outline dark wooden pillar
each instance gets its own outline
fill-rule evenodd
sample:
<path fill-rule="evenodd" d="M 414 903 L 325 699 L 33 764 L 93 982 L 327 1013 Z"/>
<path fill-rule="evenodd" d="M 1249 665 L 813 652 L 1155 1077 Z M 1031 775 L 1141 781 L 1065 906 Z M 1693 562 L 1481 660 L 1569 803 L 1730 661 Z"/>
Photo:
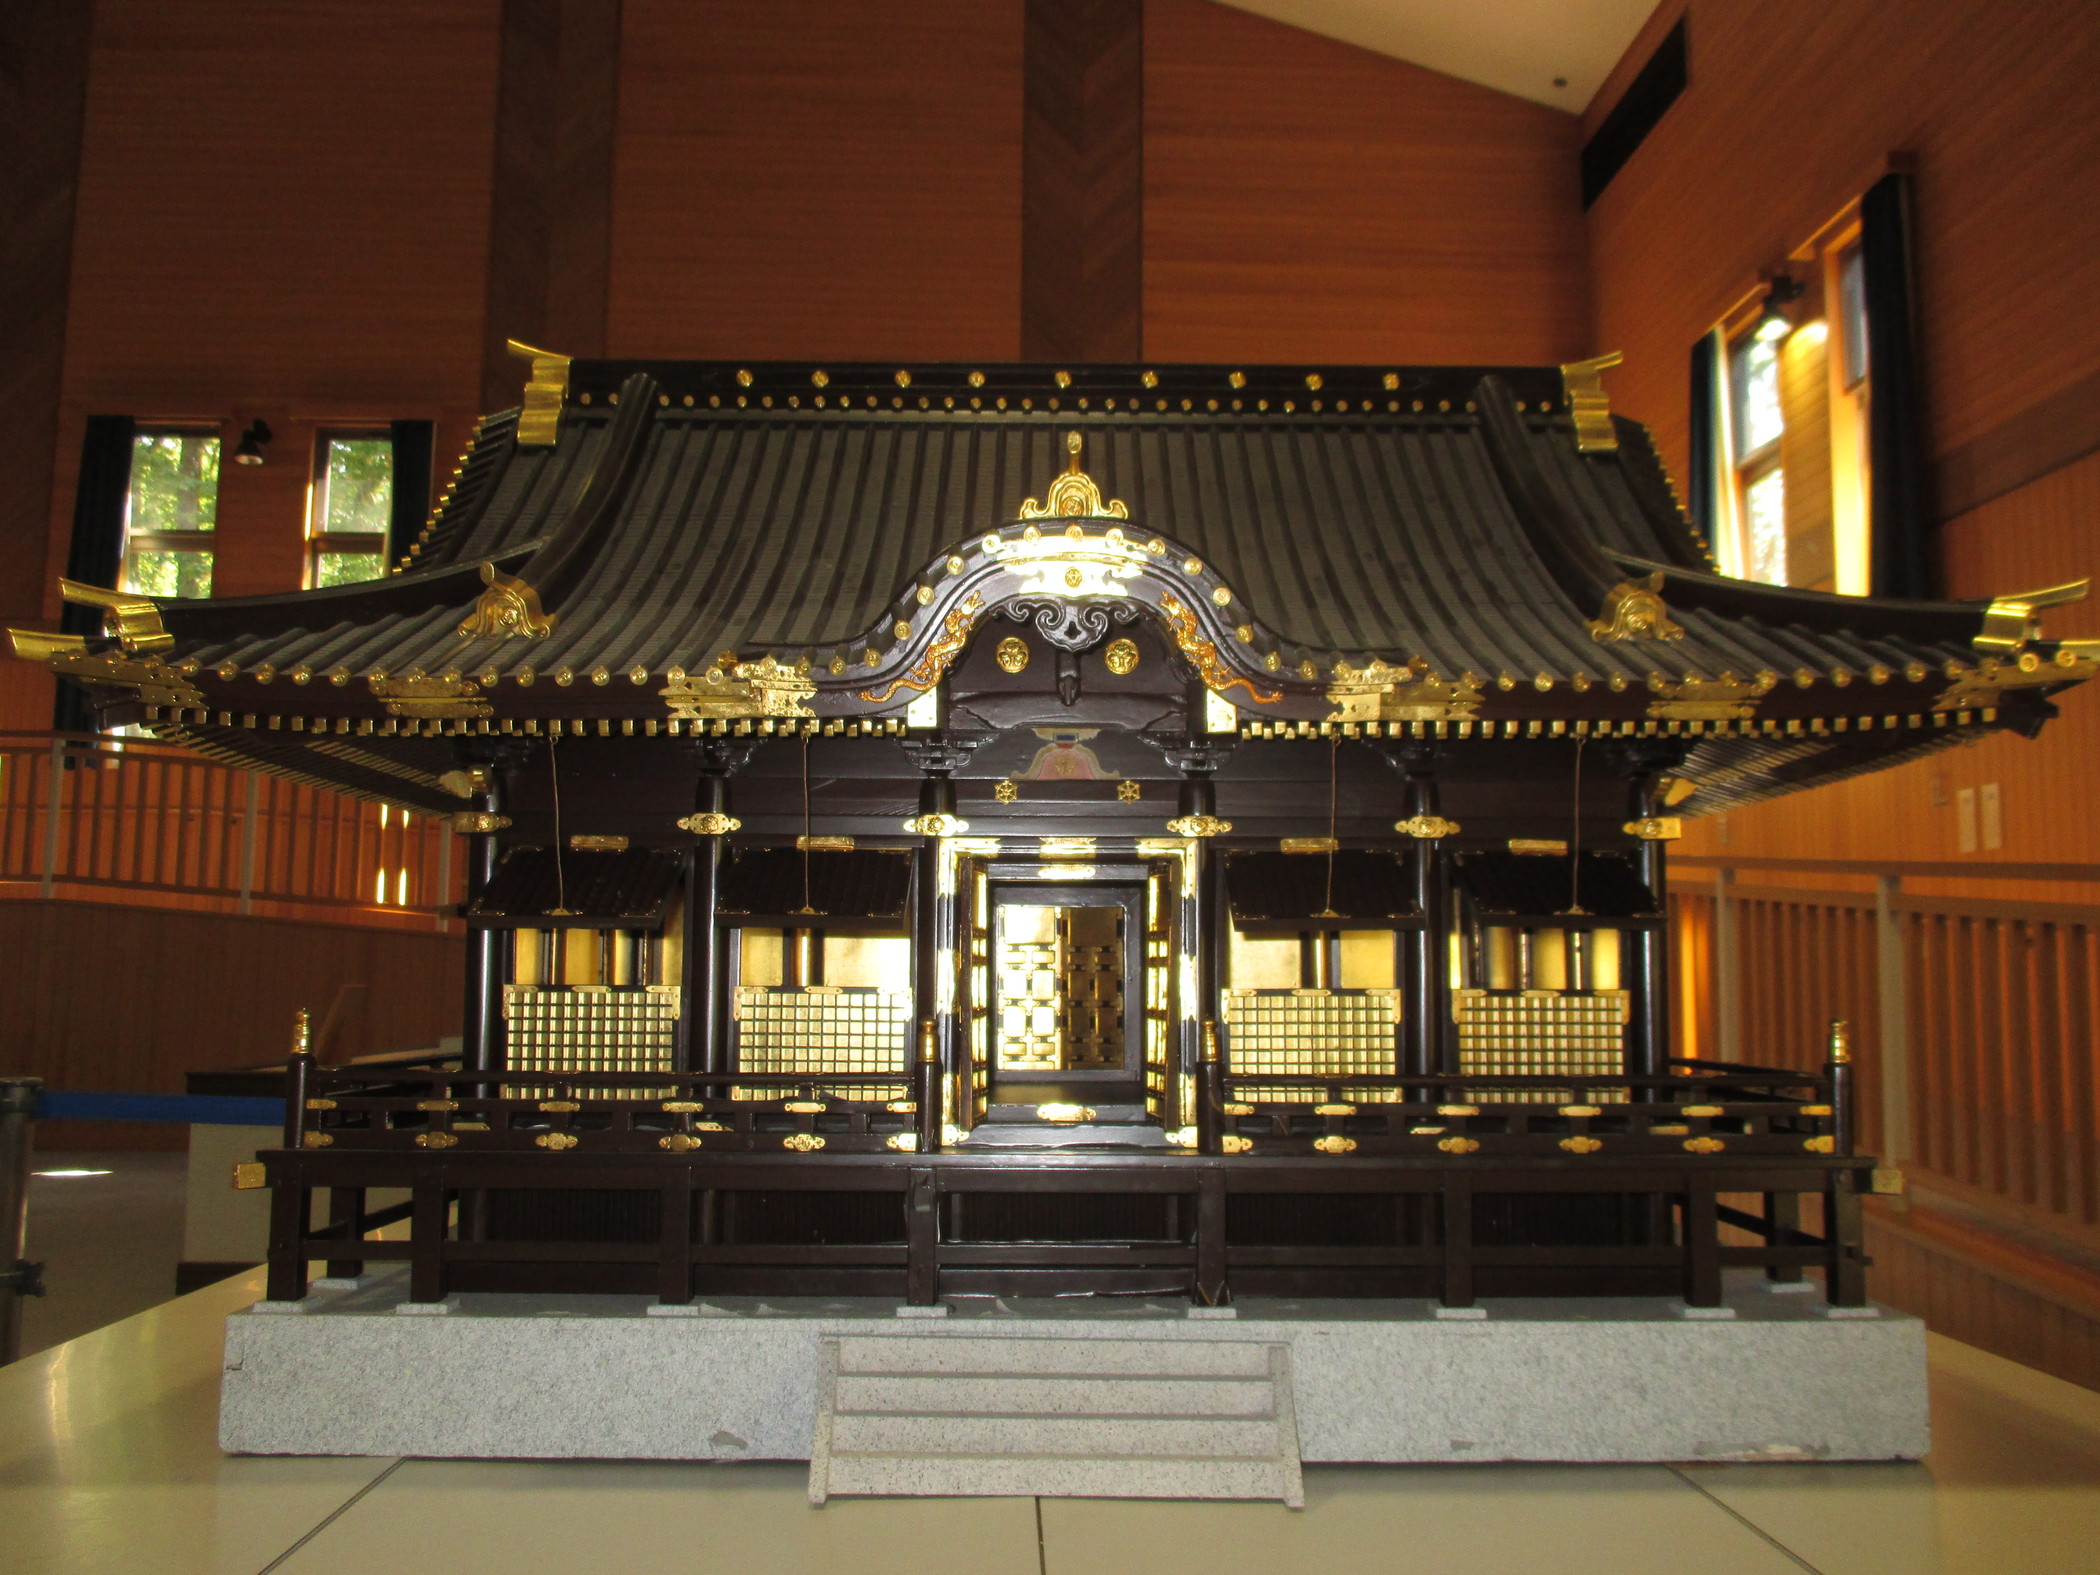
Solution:
<path fill-rule="evenodd" d="M 1639 836 L 1634 849 L 1635 868 L 1664 916 L 1654 927 L 1621 933 L 1631 941 L 1630 955 L 1622 954 L 1621 985 L 1630 991 L 1631 1016 L 1627 1070 L 1635 1075 L 1659 1075 L 1665 1070 L 1670 1052 L 1666 843 L 1660 836 Z M 1681 765 L 1689 746 L 1675 739 L 1626 740 L 1615 750 L 1627 783 L 1628 831 L 1660 814 L 1663 776 Z"/>
<path fill-rule="evenodd" d="M 1142 354 L 1143 0 L 1026 0 L 1022 207 L 1022 359 L 1048 362 L 1134 362 Z"/>
<path fill-rule="evenodd" d="M 676 1053 L 677 1070 L 707 1073 L 727 1072 L 726 940 L 716 925 L 720 871 L 728 836 L 741 825 L 730 813 L 729 778 L 751 758 L 755 742 L 723 738 L 706 738 L 693 741 L 699 765 L 694 814 L 678 824 L 697 838 L 688 859 L 683 922 L 684 942 L 680 973 L 681 1011 Z"/>
<path fill-rule="evenodd" d="M 1449 975 L 1450 881 L 1449 864 L 1443 853 L 1444 840 L 1462 828 L 1441 816 L 1437 769 L 1443 753 L 1433 741 L 1389 745 L 1381 751 L 1406 780 L 1406 816 L 1394 829 L 1412 842 L 1409 860 L 1413 897 L 1423 917 L 1422 928 L 1402 935 L 1398 974 L 1403 992 L 1402 1074 L 1458 1071 L 1455 1038 L 1451 1020 Z"/>
<path fill-rule="evenodd" d="M 621 33 L 621 0 L 504 0 L 485 306 L 482 408 L 503 409 L 518 403 L 522 366 L 506 354 L 505 341 L 512 338 L 572 356 L 601 356 L 606 350 L 612 187 Z"/>
<path fill-rule="evenodd" d="M 912 1043 L 932 1024 L 938 1064 L 937 1088 L 954 1091 L 955 1104 L 950 1117 L 958 1127 L 968 1125 L 972 1112 L 965 1107 L 974 1095 L 968 1079 L 958 1075 L 965 1066 L 962 1038 L 951 1010 L 943 1004 L 945 974 L 948 1000 L 952 1003 L 958 957 L 960 893 L 941 890 L 942 838 L 960 832 L 954 774 L 965 764 L 983 739 L 935 733 L 905 741 L 902 746 L 920 773 L 919 815 L 907 825 L 923 837 L 916 856 L 912 913 L 914 952 L 914 1018 L 919 1030 Z"/>
<path fill-rule="evenodd" d="M 463 1069 L 475 1071 L 497 1071 L 503 1067 L 504 1029 L 502 1013 L 503 989 L 509 975 L 507 945 L 513 932 L 481 925 L 468 930 L 462 1041 Z M 486 891 L 500 857 L 497 833 L 511 824 L 504 813 L 507 797 L 503 764 L 488 761 L 476 767 L 484 782 L 477 809 L 465 812 L 455 820 L 455 826 L 466 831 L 468 840 L 465 900 L 469 907 Z"/>

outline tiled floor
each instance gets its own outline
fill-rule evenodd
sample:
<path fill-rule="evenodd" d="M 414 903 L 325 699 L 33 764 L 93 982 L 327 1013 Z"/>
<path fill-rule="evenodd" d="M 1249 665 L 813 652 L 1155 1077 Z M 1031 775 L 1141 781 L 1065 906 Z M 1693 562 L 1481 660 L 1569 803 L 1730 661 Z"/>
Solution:
<path fill-rule="evenodd" d="M 48 1575 L 260 1575 L 663 1575 L 669 1571 L 950 1575 L 1180 1575 L 1359 1575 L 1800 1575 L 2088 1575 L 2100 1567 L 2100 1397 L 1949 1341 L 1933 1342 L 1935 1453 L 1927 1464 L 1814 1466 L 1309 1468 L 1304 1512 L 1274 1506 L 1059 1500 L 841 1500 L 810 1510 L 800 1465 L 662 1465 L 223 1458 L 213 1443 L 221 1319 L 260 1289 L 254 1278 L 228 1281 L 0 1370 L 0 1569 Z"/>

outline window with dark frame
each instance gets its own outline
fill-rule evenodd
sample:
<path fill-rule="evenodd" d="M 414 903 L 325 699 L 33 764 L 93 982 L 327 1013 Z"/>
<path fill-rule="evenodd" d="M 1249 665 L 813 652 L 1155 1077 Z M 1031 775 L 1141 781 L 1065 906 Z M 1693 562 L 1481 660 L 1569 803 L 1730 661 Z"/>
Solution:
<path fill-rule="evenodd" d="M 211 596 L 221 442 L 216 426 L 142 425 L 134 436 L 125 519 L 121 589 L 153 597 L 203 598 Z"/>
<path fill-rule="evenodd" d="M 390 433 L 384 428 L 321 429 L 316 435 L 307 527 L 307 587 L 320 588 L 376 579 L 385 573 L 387 533 L 392 510 L 393 451 Z"/>
<path fill-rule="evenodd" d="M 1785 425 L 1780 386 L 1779 346 L 1782 336 L 1754 330 L 1731 346 L 1731 420 L 1742 537 L 1742 559 L 1748 578 L 1772 584 L 1787 584 L 1787 518 L 1782 448 Z"/>

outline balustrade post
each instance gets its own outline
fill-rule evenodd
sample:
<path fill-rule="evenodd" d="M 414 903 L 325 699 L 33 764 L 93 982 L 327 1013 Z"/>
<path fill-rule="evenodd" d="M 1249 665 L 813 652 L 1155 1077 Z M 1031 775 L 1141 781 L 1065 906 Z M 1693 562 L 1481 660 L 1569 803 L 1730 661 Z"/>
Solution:
<path fill-rule="evenodd" d="M 1880 1156 L 1891 1168 L 1908 1164 L 1914 1153 L 1905 918 L 1897 906 L 1902 877 L 1884 874 L 1876 878 L 1877 997 L 1879 1012 Z"/>
<path fill-rule="evenodd" d="M 47 899 L 54 897 L 58 869 L 65 769 L 65 740 L 55 737 L 51 743 L 49 756 L 41 881 L 41 896 Z"/>
<path fill-rule="evenodd" d="M 43 1294 L 39 1266 L 25 1259 L 28 1197 L 41 1079 L 27 1077 L 0 1079 L 0 1367 L 14 1362 L 20 1355 L 23 1296 Z"/>
<path fill-rule="evenodd" d="M 1206 1019 L 1203 1026 L 1203 1058 L 1197 1083 L 1196 1106 L 1193 1123 L 1197 1130 L 1199 1151 L 1206 1154 L 1219 1154 L 1223 1115 L 1221 1107 L 1223 1080 L 1218 1027 L 1214 1019 Z"/>

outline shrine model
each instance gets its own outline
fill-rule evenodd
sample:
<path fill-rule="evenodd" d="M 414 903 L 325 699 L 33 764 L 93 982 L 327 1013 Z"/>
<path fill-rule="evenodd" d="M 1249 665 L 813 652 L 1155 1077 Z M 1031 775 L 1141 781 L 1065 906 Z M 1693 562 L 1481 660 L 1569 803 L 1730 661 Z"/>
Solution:
<path fill-rule="evenodd" d="M 276 596 L 164 603 L 68 584 L 67 597 L 106 608 L 106 637 L 14 636 L 123 722 L 214 756 L 439 816 L 471 838 L 465 1055 L 456 1070 L 374 1074 L 295 1059 L 284 1147 L 264 1160 L 275 1200 L 269 1298 L 301 1304 L 314 1258 L 338 1281 L 406 1259 L 408 1306 L 480 1291 L 646 1295 L 667 1309 L 737 1297 L 1185 1296 L 1198 1309 L 1266 1297 L 1428 1298 L 1451 1313 L 1499 1296 L 1652 1296 L 1722 1312 L 1726 1267 L 1863 1304 L 1858 1202 L 1875 1166 L 1854 1150 L 1843 1036 L 1775 1069 L 1673 1057 L 1664 852 L 1680 822 L 2008 729 L 2032 735 L 2100 650 L 2041 638 L 2037 612 L 2082 586 L 1970 605 L 1840 597 L 1722 578 L 1683 516 L 1643 427 L 1609 413 L 1595 362 L 1560 368 L 895 366 L 574 361 L 535 352 L 523 410 L 487 418 L 411 556 L 380 582 Z M 363 1239 L 406 1218 L 408 1240 Z"/>

